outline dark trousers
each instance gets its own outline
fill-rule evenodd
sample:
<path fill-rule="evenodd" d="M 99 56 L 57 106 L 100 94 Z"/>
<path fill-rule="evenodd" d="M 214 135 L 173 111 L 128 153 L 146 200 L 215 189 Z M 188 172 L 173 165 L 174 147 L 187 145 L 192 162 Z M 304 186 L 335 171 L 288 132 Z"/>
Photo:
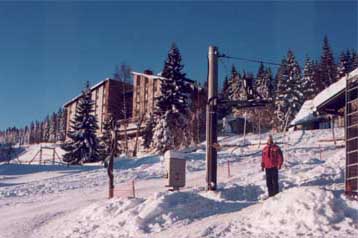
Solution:
<path fill-rule="evenodd" d="M 278 169 L 276 168 L 266 168 L 266 181 L 268 189 L 268 192 L 270 197 L 276 195 L 278 192 L 279 194 L 278 174 Z"/>

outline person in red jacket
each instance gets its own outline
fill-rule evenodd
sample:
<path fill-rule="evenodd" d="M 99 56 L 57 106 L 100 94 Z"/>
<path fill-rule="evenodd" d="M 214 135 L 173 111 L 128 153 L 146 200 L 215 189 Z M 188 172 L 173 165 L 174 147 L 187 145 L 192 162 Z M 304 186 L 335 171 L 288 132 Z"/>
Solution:
<path fill-rule="evenodd" d="M 281 169 L 283 162 L 283 155 L 281 150 L 280 147 L 275 144 L 274 144 L 273 140 L 272 135 L 269 135 L 266 146 L 263 148 L 262 155 L 262 160 L 261 164 L 262 170 L 263 172 L 265 169 L 266 175 L 266 181 L 268 189 L 269 197 L 274 196 L 278 193 L 279 193 L 278 174 L 278 170 Z"/>

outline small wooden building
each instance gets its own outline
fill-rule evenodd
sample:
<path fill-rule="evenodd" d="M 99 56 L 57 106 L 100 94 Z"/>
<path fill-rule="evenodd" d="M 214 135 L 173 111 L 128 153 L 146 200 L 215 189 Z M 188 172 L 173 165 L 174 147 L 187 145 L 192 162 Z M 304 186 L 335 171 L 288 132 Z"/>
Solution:
<path fill-rule="evenodd" d="M 346 162 L 345 185 L 345 190 L 348 195 L 358 195 L 358 67 L 356 69 L 341 79 L 331 87 L 332 92 L 324 97 L 322 96 L 321 103 L 317 105 L 317 110 L 322 113 L 328 113 L 332 115 L 338 116 L 343 114 L 345 119 L 345 130 L 346 152 Z"/>
<path fill-rule="evenodd" d="M 98 130 L 99 135 L 102 133 L 103 123 L 105 119 L 108 114 L 112 114 L 115 119 L 122 119 L 126 116 L 128 118 L 131 117 L 132 107 L 132 100 L 133 90 L 132 85 L 128 84 L 124 84 L 123 82 L 108 78 L 100 82 L 90 88 L 92 95 L 92 99 L 94 102 L 94 114 L 97 119 L 99 129 Z M 76 107 L 81 96 L 79 95 L 63 105 L 67 114 L 66 132 L 66 136 L 71 127 L 71 120 L 73 120 L 76 111 Z M 126 115 L 124 114 L 124 102 L 126 105 Z"/>

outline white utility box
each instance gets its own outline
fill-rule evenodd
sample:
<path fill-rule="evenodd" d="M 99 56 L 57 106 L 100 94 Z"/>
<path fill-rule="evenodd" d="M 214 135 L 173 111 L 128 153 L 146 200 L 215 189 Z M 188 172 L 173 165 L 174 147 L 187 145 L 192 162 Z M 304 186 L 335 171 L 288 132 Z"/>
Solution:
<path fill-rule="evenodd" d="M 164 162 L 167 173 L 167 187 L 172 187 L 174 191 L 175 190 L 179 190 L 180 187 L 184 187 L 185 185 L 186 162 L 186 161 L 184 153 L 177 152 L 177 151 L 170 150 L 164 153 Z"/>

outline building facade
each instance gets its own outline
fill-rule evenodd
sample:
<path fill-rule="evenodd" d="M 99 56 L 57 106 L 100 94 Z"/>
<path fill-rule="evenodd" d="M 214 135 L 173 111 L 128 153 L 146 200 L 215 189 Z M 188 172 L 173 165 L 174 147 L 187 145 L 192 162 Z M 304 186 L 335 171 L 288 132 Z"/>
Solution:
<path fill-rule="evenodd" d="M 103 123 L 108 115 L 111 114 L 117 120 L 131 117 L 132 107 L 132 103 L 133 89 L 132 85 L 123 83 L 123 82 L 107 78 L 95 85 L 90 88 L 92 96 L 92 100 L 94 101 L 94 114 L 96 117 L 98 125 L 98 135 L 102 134 L 103 127 Z M 82 95 L 80 95 L 67 102 L 64 106 L 67 115 L 66 118 L 66 137 L 71 128 L 71 122 L 74 118 L 76 110 L 76 107 Z M 126 111 L 126 114 L 123 112 Z"/>
<path fill-rule="evenodd" d="M 133 78 L 133 98 L 132 121 L 137 121 L 143 116 L 148 117 L 150 113 L 153 113 L 155 109 L 156 99 L 161 93 L 160 89 L 162 77 L 158 75 L 154 75 L 152 71 L 146 70 L 142 73 L 132 72 Z M 202 141 L 205 137 L 205 116 L 207 97 L 207 90 L 201 87 L 194 81 L 186 79 L 188 90 L 191 92 L 187 94 L 189 107 L 191 112 L 190 122 L 192 130 L 194 142 Z"/>
<path fill-rule="evenodd" d="M 160 82 L 161 77 L 159 76 L 153 75 L 153 71 L 147 70 L 142 73 L 132 72 L 133 78 L 133 100 L 132 115 L 133 119 L 139 118 L 144 115 L 144 116 L 149 114 L 153 112 L 155 107 L 155 98 L 160 95 L 160 88 L 161 80 Z"/>

